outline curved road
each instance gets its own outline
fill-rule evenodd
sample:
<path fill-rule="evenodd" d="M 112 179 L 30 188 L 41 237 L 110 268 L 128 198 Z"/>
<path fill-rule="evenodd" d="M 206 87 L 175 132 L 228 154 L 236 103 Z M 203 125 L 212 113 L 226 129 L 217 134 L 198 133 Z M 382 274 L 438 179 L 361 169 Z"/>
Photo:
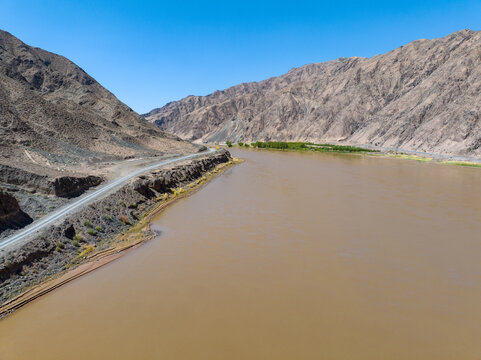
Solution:
<path fill-rule="evenodd" d="M 114 188 L 125 183 L 132 178 L 154 169 L 158 167 L 208 154 L 213 152 L 216 150 L 212 148 L 201 153 L 197 153 L 178 157 L 160 162 L 135 171 L 127 175 L 106 184 L 100 187 L 94 191 L 59 209 L 34 222 L 25 228 L 11 236 L 5 239 L 0 241 L 0 251 L 15 244 L 25 239 L 31 235 L 43 229 L 59 220 L 68 214 L 92 202 Z"/>

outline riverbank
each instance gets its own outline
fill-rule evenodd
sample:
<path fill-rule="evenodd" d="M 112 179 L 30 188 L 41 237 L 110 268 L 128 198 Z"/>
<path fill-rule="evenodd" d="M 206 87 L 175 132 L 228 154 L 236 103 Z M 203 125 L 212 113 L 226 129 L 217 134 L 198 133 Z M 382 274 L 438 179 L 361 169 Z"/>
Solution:
<path fill-rule="evenodd" d="M 453 155 L 430 153 L 415 151 L 411 151 L 392 147 L 388 148 L 380 147 L 372 145 L 362 145 L 342 143 L 334 144 L 324 143 L 326 144 L 318 144 L 307 142 L 281 142 L 277 141 L 259 142 L 260 141 L 249 144 L 243 143 L 231 144 L 231 147 L 248 148 L 259 150 L 284 151 L 311 152 L 336 153 L 344 154 L 363 155 L 387 157 L 405 160 L 412 160 L 420 162 L 434 163 L 446 165 L 450 165 L 472 167 L 481 167 L 481 159 L 472 157 Z"/>
<path fill-rule="evenodd" d="M 155 237 L 155 233 L 150 230 L 149 223 L 152 216 L 176 201 L 196 191 L 204 184 L 237 162 L 226 150 L 214 154 L 156 170 L 133 179 L 130 183 L 64 221 L 60 226 L 54 226 L 45 233 L 16 250 L 1 255 L 0 276 L 0 318 L 31 301 L 59 287 L 116 259 L 128 251 Z"/>
<path fill-rule="evenodd" d="M 461 166 L 468 167 L 476 167 L 481 168 L 481 160 L 474 159 L 470 160 L 444 160 L 447 159 L 443 156 L 435 156 L 437 155 L 429 156 L 422 156 L 414 154 L 408 154 L 400 152 L 385 152 L 387 153 L 369 154 L 369 155 L 373 156 L 390 157 L 388 158 L 416 161 L 418 162 L 429 163 L 447 165 Z"/>

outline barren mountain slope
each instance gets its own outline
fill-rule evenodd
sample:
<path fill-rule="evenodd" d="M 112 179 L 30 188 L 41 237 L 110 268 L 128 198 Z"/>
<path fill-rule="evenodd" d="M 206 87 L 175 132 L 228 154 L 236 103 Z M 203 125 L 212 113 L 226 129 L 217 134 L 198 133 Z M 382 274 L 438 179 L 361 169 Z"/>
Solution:
<path fill-rule="evenodd" d="M 0 165 L 9 165 L 42 174 L 49 173 L 60 167 L 76 169 L 81 162 L 122 159 L 128 156 L 191 152 L 196 150 L 194 146 L 164 133 L 154 126 L 148 123 L 104 88 L 80 68 L 64 57 L 25 44 L 7 32 L 0 31 Z"/>
<path fill-rule="evenodd" d="M 257 83 L 246 83 L 206 96 L 190 96 L 143 115 L 164 130 L 175 134 L 185 139 L 209 142 L 226 140 L 239 141 L 265 140 L 340 141 L 355 144 L 366 144 L 440 153 L 481 156 L 481 32 L 463 30 L 440 39 L 415 41 L 385 54 L 368 58 L 342 58 L 324 63 L 307 65 L 293 70 L 284 75 Z"/>

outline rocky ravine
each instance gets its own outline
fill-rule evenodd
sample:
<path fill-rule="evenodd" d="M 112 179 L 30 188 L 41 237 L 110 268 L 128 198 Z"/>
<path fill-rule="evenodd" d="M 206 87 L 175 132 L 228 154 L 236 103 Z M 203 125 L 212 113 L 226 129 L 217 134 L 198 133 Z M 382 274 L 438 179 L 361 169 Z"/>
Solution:
<path fill-rule="evenodd" d="M 6 251 L 0 251 L 0 305 L 25 289 L 82 261 L 82 252 L 93 250 L 97 251 L 109 248 L 117 235 L 136 223 L 150 210 L 157 204 L 159 198 L 175 189 L 202 177 L 206 172 L 214 169 L 217 165 L 231 161 L 231 156 L 227 151 L 221 150 L 216 153 L 162 168 L 136 178 L 115 192 L 65 219 L 62 224 L 50 227 L 46 231 L 22 246 Z M 7 195 L 7 202 L 2 201 L 0 209 L 0 222 L 3 216 L 14 216 L 19 211 L 13 199 Z M 0 200 L 6 195 L 0 192 Z"/>
<path fill-rule="evenodd" d="M 291 70 L 287 74 L 260 82 L 242 84 L 205 96 L 192 96 L 168 104 L 145 115 L 146 119 L 157 124 L 163 130 L 171 132 L 185 139 L 209 142 L 270 140 L 293 141 L 332 142 L 340 141 L 355 144 L 364 144 L 454 155 L 481 156 L 481 32 L 463 30 L 440 39 L 415 41 L 385 54 L 367 58 L 342 58 L 324 63 L 311 64 Z"/>

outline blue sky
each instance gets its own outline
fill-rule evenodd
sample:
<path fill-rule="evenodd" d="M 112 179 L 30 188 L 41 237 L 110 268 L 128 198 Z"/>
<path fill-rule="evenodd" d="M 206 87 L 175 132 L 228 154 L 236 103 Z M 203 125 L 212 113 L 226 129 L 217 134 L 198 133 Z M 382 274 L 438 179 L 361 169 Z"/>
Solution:
<path fill-rule="evenodd" d="M 28 44 L 66 56 L 80 66 L 123 101 L 140 114 L 191 94 L 202 95 L 243 82 L 260 80 L 285 73 L 291 69 L 308 63 L 325 61 L 340 57 L 359 56 L 368 57 L 385 52 L 416 39 L 441 37 L 462 29 L 481 30 L 481 1 L 421 1 L 345 1 L 341 2 L 313 1 L 158 1 L 103 1 L 0 0 L 0 28 L 10 32 Z"/>

